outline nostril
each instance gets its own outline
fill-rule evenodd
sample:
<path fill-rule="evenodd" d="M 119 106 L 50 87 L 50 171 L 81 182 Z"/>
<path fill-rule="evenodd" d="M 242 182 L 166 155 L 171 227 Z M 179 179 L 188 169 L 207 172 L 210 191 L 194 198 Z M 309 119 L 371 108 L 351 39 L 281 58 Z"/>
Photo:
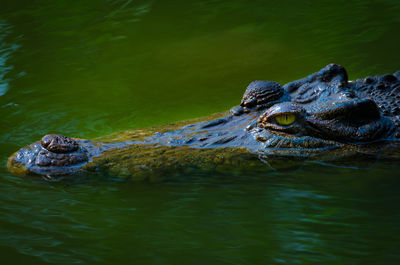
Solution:
<path fill-rule="evenodd" d="M 41 140 L 41 145 L 46 149 L 51 152 L 56 153 L 69 153 L 78 150 L 79 146 L 79 144 L 74 140 L 68 137 L 60 135 L 54 134 L 49 134 L 44 136 Z"/>

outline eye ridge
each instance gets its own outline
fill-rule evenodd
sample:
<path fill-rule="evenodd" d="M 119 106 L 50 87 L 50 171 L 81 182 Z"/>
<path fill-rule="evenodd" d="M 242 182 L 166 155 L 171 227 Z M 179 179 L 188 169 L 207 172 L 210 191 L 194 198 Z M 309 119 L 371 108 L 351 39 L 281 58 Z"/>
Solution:
<path fill-rule="evenodd" d="M 276 123 L 283 126 L 287 126 L 292 124 L 294 123 L 296 119 L 296 115 L 293 113 L 285 113 L 277 115 L 273 118 L 275 118 Z"/>

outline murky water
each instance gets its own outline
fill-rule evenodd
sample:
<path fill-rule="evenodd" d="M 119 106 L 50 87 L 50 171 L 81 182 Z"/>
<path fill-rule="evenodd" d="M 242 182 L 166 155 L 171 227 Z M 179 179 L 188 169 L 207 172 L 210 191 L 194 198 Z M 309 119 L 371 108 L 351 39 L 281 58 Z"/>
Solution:
<path fill-rule="evenodd" d="M 254 79 L 274 80 L 283 83 L 305 76 L 332 62 L 345 65 L 351 79 L 399 70 L 400 16 L 400 2 L 393 0 L 371 1 L 160 1 L 111 0 L 99 1 L 43 1 L 3 0 L 0 6 L 0 208 L 0 242 L 1 264 L 71 264 L 75 263 L 120 264 L 134 263 L 139 264 L 400 264 L 400 167 L 398 161 L 368 161 L 358 169 L 325 165 L 311 161 L 296 169 L 237 175 L 189 175 L 163 183 L 122 183 L 104 180 L 92 180 L 79 183 L 52 183 L 22 179 L 8 174 L 5 165 L 7 157 L 21 146 L 31 143 L 47 133 L 59 133 L 78 137 L 91 138 L 127 129 L 152 126 L 206 115 L 225 110 L 238 103 L 247 84 Z"/>

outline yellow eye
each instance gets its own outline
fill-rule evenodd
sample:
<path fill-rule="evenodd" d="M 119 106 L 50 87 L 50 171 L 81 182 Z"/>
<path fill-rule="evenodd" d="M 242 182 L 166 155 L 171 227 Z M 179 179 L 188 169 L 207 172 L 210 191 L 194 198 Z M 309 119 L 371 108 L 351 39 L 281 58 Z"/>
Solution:
<path fill-rule="evenodd" d="M 275 117 L 276 121 L 279 125 L 288 125 L 292 124 L 295 120 L 295 114 L 287 113 L 288 114 L 284 114 L 278 115 Z"/>

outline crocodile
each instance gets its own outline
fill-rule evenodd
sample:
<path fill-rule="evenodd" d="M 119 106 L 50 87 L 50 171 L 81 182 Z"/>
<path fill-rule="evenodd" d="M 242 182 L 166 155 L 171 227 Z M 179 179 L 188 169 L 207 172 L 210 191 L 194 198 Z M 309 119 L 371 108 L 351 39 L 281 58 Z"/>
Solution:
<path fill-rule="evenodd" d="M 124 131 L 91 140 L 72 138 L 56 134 L 45 135 L 41 140 L 23 148 L 11 155 L 7 163 L 10 171 L 17 175 L 45 176 L 50 178 L 83 174 L 107 174 L 139 180 L 159 177 L 174 172 L 186 172 L 190 170 L 231 170 L 236 167 L 245 170 L 263 168 L 272 159 L 321 159 L 347 157 L 368 154 L 376 155 L 388 150 L 385 154 L 393 154 L 398 148 L 400 137 L 400 71 L 388 74 L 349 81 L 345 68 L 337 64 L 330 64 L 319 71 L 299 80 L 288 83 L 283 86 L 276 82 L 268 81 L 254 81 L 249 84 L 239 105 L 226 112 L 214 114 L 204 118 L 157 127 Z"/>

